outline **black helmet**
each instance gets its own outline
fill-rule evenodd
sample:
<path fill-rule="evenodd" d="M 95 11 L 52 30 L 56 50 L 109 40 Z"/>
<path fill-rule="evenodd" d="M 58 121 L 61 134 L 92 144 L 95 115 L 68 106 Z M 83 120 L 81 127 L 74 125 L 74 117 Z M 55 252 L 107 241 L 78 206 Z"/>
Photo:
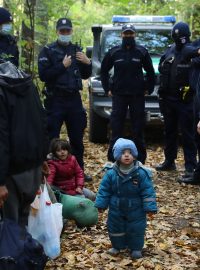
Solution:
<path fill-rule="evenodd" d="M 175 40 L 180 39 L 184 37 L 187 38 L 189 38 L 191 34 L 189 27 L 190 26 L 186 23 L 182 22 L 179 22 L 175 24 L 172 30 L 171 35 L 174 41 L 177 41 Z"/>
<path fill-rule="evenodd" d="M 11 15 L 9 11 L 2 7 L 0 7 L 0 25 L 5 23 L 12 22 L 13 20 Z"/>

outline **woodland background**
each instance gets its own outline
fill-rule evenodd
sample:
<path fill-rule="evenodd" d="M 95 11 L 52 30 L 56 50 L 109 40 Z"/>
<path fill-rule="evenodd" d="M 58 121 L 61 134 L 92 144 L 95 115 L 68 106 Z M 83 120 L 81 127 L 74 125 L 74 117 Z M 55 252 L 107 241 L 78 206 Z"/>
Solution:
<path fill-rule="evenodd" d="M 130 255 L 126 252 L 116 257 L 109 256 L 106 251 L 110 246 L 107 233 L 106 224 L 107 212 L 99 216 L 99 223 L 90 229 L 78 229 L 73 222 L 68 222 L 63 231 L 61 242 L 62 251 L 60 258 L 48 262 L 45 270 L 75 270 L 124 270 L 134 269 L 141 270 L 151 269 L 158 270 L 200 270 L 200 216 L 199 212 L 200 206 L 200 199 L 199 186 L 181 185 L 176 181 L 180 172 L 184 170 L 183 154 L 180 148 L 176 162 L 178 170 L 174 172 L 154 172 L 154 180 L 157 196 L 159 211 L 153 220 L 149 220 L 144 249 L 144 258 L 137 261 L 130 260 Z M 39 50 L 47 43 L 54 41 L 56 37 L 55 24 L 58 18 L 67 16 L 72 19 L 74 27 L 73 41 L 80 43 L 85 51 L 86 46 L 92 45 L 92 38 L 91 25 L 99 23 L 111 23 L 112 14 L 141 15 L 175 15 L 178 21 L 182 20 L 190 24 L 193 40 L 200 36 L 200 0 L 136 0 L 132 1 L 124 0 L 69 0 L 0 0 L 0 5 L 8 8 L 14 16 L 14 33 L 17 37 L 20 51 L 20 66 L 33 76 L 34 80 L 41 90 L 42 86 L 37 74 L 37 58 Z M 107 144 L 102 145 L 90 143 L 88 139 L 88 130 L 86 130 L 84 138 L 85 152 L 85 165 L 86 173 L 91 174 L 94 180 L 90 183 L 86 183 L 86 187 L 88 187 L 96 192 L 103 174 L 101 170 L 106 160 Z M 164 159 L 162 141 L 152 142 L 148 140 L 147 146 L 148 156 L 146 165 L 152 168 Z M 83 90 L 84 102 L 88 111 L 87 90 Z"/>
<path fill-rule="evenodd" d="M 47 43 L 54 41 L 56 37 L 55 28 L 55 24 L 58 18 L 67 16 L 72 19 L 74 28 L 73 42 L 81 43 L 84 51 L 87 45 L 92 45 L 92 38 L 91 25 L 99 23 L 111 23 L 112 14 L 141 15 L 175 15 L 177 20 L 182 20 L 190 24 L 192 35 L 192 40 L 200 36 L 200 18 L 199 14 L 200 10 L 200 4 L 199 0 L 133 0 L 135 1 L 124 0 L 65 0 L 0 0 L 0 6 L 3 6 L 9 9 L 13 15 L 14 19 L 14 33 L 17 37 L 21 54 L 20 61 L 20 66 L 28 72 L 32 74 L 33 78 L 39 83 L 37 79 L 37 58 L 39 50 Z"/>

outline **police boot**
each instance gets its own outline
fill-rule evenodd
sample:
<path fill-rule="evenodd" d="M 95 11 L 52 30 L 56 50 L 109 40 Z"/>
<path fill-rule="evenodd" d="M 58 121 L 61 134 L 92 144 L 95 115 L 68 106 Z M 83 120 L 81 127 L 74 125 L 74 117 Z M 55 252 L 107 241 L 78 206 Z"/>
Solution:
<path fill-rule="evenodd" d="M 178 182 L 181 183 L 195 185 L 200 185 L 200 177 L 199 173 L 195 172 L 193 174 L 192 172 L 190 176 L 189 174 L 187 178 L 186 175 L 184 175 L 178 179 Z"/>
<path fill-rule="evenodd" d="M 164 162 L 160 164 L 155 167 L 157 171 L 167 171 L 176 170 L 176 166 L 174 161 L 170 161 L 166 160 Z"/>

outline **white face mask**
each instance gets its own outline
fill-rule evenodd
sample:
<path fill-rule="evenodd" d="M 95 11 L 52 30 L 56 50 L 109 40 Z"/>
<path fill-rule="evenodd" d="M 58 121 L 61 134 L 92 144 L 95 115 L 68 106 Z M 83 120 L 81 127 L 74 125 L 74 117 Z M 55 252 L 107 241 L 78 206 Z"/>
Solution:
<path fill-rule="evenodd" d="M 1 28 L 1 32 L 6 34 L 10 34 L 12 31 L 12 24 L 8 23 L 10 24 L 3 24 Z"/>
<path fill-rule="evenodd" d="M 59 34 L 58 36 L 58 40 L 63 43 L 67 43 L 71 42 L 72 38 L 72 35 L 65 35 Z"/>

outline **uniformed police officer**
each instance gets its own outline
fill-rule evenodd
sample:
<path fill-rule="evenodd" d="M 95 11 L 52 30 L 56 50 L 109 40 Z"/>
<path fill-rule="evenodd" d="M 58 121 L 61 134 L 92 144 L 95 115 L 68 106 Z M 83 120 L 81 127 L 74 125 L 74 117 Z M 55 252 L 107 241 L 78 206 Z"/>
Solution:
<path fill-rule="evenodd" d="M 84 147 L 83 142 L 83 134 L 87 124 L 86 113 L 82 103 L 81 96 L 79 91 L 82 90 L 82 79 L 86 79 L 91 75 L 92 67 L 91 62 L 83 52 L 82 52 L 80 47 L 71 43 L 72 35 L 73 32 L 71 20 L 67 18 L 61 18 L 57 21 L 56 28 L 58 38 L 56 41 L 44 47 L 39 54 L 38 66 L 40 79 L 45 82 L 46 88 L 46 97 L 45 104 L 48 114 L 48 126 L 50 139 L 57 138 L 59 137 L 63 121 L 66 125 L 70 144 L 80 166 L 83 168 L 84 165 L 83 160 Z M 88 178 L 84 180 L 92 180 Z"/>
<path fill-rule="evenodd" d="M 189 60 L 191 64 L 189 83 L 190 87 L 194 90 L 195 94 L 194 102 L 195 118 L 195 136 L 198 153 L 198 163 L 196 168 L 192 177 L 185 177 L 179 180 L 179 182 L 187 184 L 198 185 L 200 185 L 200 39 L 199 39 L 184 47 L 182 52 L 184 59 Z"/>
<path fill-rule="evenodd" d="M 162 171 L 176 169 L 175 160 L 177 157 L 177 149 L 178 147 L 177 142 L 179 130 L 179 125 L 180 127 L 185 164 L 185 173 L 182 177 L 188 177 L 193 175 L 193 172 L 196 166 L 196 148 L 194 136 L 194 127 L 193 104 L 193 92 L 191 87 L 189 87 L 189 80 L 190 62 L 185 60 L 183 57 L 182 51 L 185 45 L 190 43 L 190 32 L 188 24 L 179 21 L 172 29 L 172 37 L 174 41 L 173 45 L 169 47 L 161 58 L 159 63 L 160 79 L 159 98 L 160 96 L 160 108 L 164 118 L 165 140 L 165 147 L 164 152 L 166 160 L 155 168 Z"/>
<path fill-rule="evenodd" d="M 11 15 L 9 11 L 2 7 L 0 7 L 0 59 L 4 59 L 3 60 L 12 62 L 14 65 L 18 67 L 19 63 L 19 53 L 15 37 L 11 34 L 12 32 L 12 24 L 13 20 Z"/>
<path fill-rule="evenodd" d="M 155 74 L 151 59 L 147 49 L 135 43 L 136 30 L 134 26 L 130 24 L 123 26 L 121 34 L 122 38 L 122 45 L 114 47 L 109 50 L 102 61 L 101 70 L 101 81 L 106 94 L 112 97 L 112 111 L 110 120 L 112 133 L 108 153 L 108 160 L 114 161 L 112 150 L 114 144 L 118 138 L 123 137 L 123 129 L 128 108 L 129 108 L 132 130 L 132 137 L 137 147 L 139 153 L 138 158 L 142 163 L 145 163 L 146 155 L 146 150 L 144 142 L 143 132 L 145 123 L 145 101 L 144 97 L 145 93 L 151 94 L 153 92 L 155 80 Z M 109 78 L 109 72 L 113 66 L 114 68 L 114 74 L 112 78 Z M 146 81 L 144 80 L 143 69 L 146 71 Z"/>

